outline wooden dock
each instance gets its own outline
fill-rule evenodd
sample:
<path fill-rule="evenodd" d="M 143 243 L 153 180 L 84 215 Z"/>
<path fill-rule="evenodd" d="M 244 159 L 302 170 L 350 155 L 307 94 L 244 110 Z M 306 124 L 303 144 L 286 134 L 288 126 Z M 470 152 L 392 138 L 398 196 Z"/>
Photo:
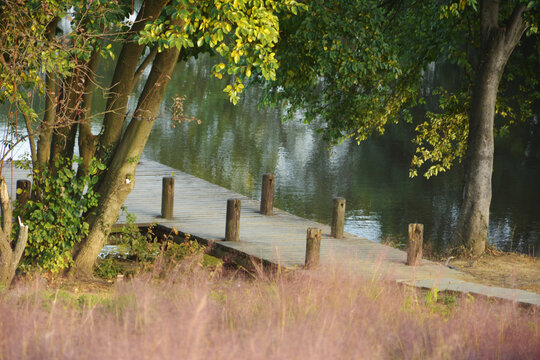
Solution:
<path fill-rule="evenodd" d="M 191 234 L 230 251 L 266 261 L 285 268 L 296 269 L 302 268 L 305 262 L 306 244 L 306 232 L 308 228 L 320 228 L 322 232 L 320 252 L 320 260 L 323 265 L 340 264 L 354 266 L 360 276 L 385 278 L 420 287 L 443 290 L 469 292 L 489 296 L 493 296 L 540 306 L 540 295 L 522 290 L 492 287 L 472 283 L 472 277 L 435 262 L 423 260 L 421 266 L 405 266 L 407 254 L 403 251 L 346 233 L 342 239 L 331 238 L 329 225 L 319 223 L 307 220 L 275 208 L 272 216 L 261 215 L 259 201 L 244 196 L 196 177 L 148 159 L 142 159 L 136 172 L 135 187 L 125 203 L 128 212 L 135 215 L 138 223 L 157 224 Z M 241 199 L 240 229 L 239 242 L 224 241 L 227 199 Z M 175 181 L 174 190 L 174 211 L 172 220 L 161 218 L 162 177 L 173 177 Z M 16 180 L 25 178 L 25 173 L 20 169 L 4 168 L 4 175 L 13 194 Z M 125 223 L 125 216 L 121 216 L 118 222 Z"/>

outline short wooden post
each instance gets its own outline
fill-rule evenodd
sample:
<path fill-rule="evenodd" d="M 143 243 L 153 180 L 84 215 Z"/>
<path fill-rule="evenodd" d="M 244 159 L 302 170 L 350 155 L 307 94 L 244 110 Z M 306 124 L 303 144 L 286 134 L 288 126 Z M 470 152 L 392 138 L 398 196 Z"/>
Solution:
<path fill-rule="evenodd" d="M 407 258 L 407 265 L 413 266 L 417 266 L 421 265 L 423 253 L 422 254 L 423 236 L 423 232 L 424 228 L 423 224 L 411 223 L 408 227 L 408 235 Z"/>
<path fill-rule="evenodd" d="M 345 211 L 346 205 L 346 199 L 338 197 L 333 199 L 333 208 L 331 230 L 331 236 L 335 238 L 343 238 L 344 236 Z"/>
<path fill-rule="evenodd" d="M 29 199 L 30 198 L 31 188 L 31 182 L 32 181 L 24 179 L 26 180 L 17 180 L 16 185 L 17 190 L 16 199 L 17 202 L 20 207 L 24 206 Z"/>
<path fill-rule="evenodd" d="M 306 245 L 305 268 L 311 268 L 315 267 L 319 264 L 320 256 L 321 231 L 322 229 L 314 228 L 308 228 L 307 231 Z"/>
<path fill-rule="evenodd" d="M 274 174 L 263 174 L 262 186 L 261 195 L 260 210 L 261 214 L 269 216 L 273 216 L 273 210 L 274 188 Z"/>
<path fill-rule="evenodd" d="M 163 177 L 162 182 L 162 198 L 161 209 L 162 217 L 166 219 L 173 219 L 174 201 L 174 184 L 175 182 L 174 177 Z"/>
<path fill-rule="evenodd" d="M 226 221 L 225 240 L 227 241 L 239 241 L 240 223 L 241 199 L 227 199 L 227 206 Z"/>

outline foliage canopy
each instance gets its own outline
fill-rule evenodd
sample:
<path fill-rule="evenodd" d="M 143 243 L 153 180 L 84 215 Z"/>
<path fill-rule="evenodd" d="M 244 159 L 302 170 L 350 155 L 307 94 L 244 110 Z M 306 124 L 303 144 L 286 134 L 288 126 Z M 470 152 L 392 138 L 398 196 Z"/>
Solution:
<path fill-rule="evenodd" d="M 278 46 L 277 59 L 280 63 L 276 83 L 266 83 L 267 101 L 271 103 L 285 101 L 288 116 L 293 118 L 299 110 L 308 122 L 318 118 L 323 121 L 320 131 L 327 141 L 335 144 L 352 137 L 359 142 L 374 134 L 383 134 L 388 124 L 404 121 L 412 124 L 411 109 L 428 103 L 437 105 L 428 107 L 425 121 L 414 124 L 416 135 L 413 140 L 417 148 L 411 164 L 410 176 L 415 176 L 420 168 L 425 166 L 424 175 L 430 177 L 448 169 L 457 161 L 461 161 L 466 154 L 472 89 L 475 81 L 475 70 L 480 60 L 480 1 L 469 0 L 433 2 L 429 1 L 344 1 L 311 1 L 308 8 L 297 16 L 283 15 L 282 27 L 284 34 Z M 512 56 L 501 83 L 496 108 L 496 134 L 505 134 L 513 123 L 532 119 L 534 105 L 540 98 L 540 85 L 537 72 L 540 65 L 538 27 L 540 3 L 536 1 L 522 1 L 527 10 L 522 15 L 528 26 L 526 34 Z M 430 65 L 435 63 L 452 64 L 461 74 L 461 86 L 455 89 L 430 89 L 426 75 Z M 500 22 L 504 25 L 519 1 L 500 3 Z"/>

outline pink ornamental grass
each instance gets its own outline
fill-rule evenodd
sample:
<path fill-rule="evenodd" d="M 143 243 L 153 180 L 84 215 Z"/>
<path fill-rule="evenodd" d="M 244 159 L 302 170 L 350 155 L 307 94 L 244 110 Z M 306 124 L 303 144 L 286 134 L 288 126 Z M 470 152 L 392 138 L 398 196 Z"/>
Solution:
<path fill-rule="evenodd" d="M 244 276 L 226 276 L 195 266 L 184 264 L 166 272 L 158 271 L 117 284 L 111 295 L 103 297 L 74 296 L 61 291 L 49 291 L 42 280 L 22 282 L 0 296 L 0 359 L 306 359 L 540 359 L 540 321 L 537 309 L 522 309 L 514 304 L 489 301 L 464 295 L 444 298 L 449 305 L 433 301 L 425 302 L 424 296 L 414 289 L 380 281 L 372 281 L 353 276 L 352 270 L 333 269 L 321 270 L 316 278 L 299 272 L 283 275 L 258 275 L 251 279 Z"/>

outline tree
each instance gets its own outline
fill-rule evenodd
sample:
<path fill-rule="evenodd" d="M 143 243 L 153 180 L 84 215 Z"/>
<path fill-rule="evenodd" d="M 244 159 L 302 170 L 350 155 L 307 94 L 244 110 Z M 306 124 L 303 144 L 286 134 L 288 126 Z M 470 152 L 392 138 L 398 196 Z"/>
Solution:
<path fill-rule="evenodd" d="M 488 233 L 495 132 L 502 132 L 515 121 L 532 118 L 531 106 L 539 99 L 537 69 L 539 64 L 537 32 L 539 1 L 510 1 L 500 5 L 498 0 L 467 0 L 432 2 L 410 1 L 344 1 L 312 1 L 307 11 L 294 18 L 285 16 L 283 23 L 285 35 L 278 47 L 278 59 L 281 63 L 276 82 L 267 86 L 268 102 L 276 102 L 286 98 L 289 115 L 301 108 L 308 121 L 318 117 L 324 118 L 324 126 L 319 130 L 328 141 L 336 143 L 352 137 L 360 142 L 374 133 L 382 134 L 388 124 L 404 120 L 411 123 L 410 109 L 425 102 L 427 96 L 438 96 L 440 103 L 438 111 L 426 113 L 426 120 L 416 125 L 417 154 L 413 157 L 410 175 L 415 176 L 420 167 L 430 164 L 424 175 L 429 177 L 450 169 L 453 163 L 465 157 L 465 172 L 463 200 L 453 239 L 456 245 L 463 245 L 467 252 L 478 255 L 485 251 Z M 429 95 L 422 87 L 423 75 L 428 65 L 436 61 L 454 63 L 464 74 L 463 88 L 457 90 L 441 89 Z M 518 100 L 504 90 L 520 81 Z M 526 31 L 530 43 L 511 57 Z M 511 65 L 511 71 L 504 72 L 510 58 L 521 64 L 519 69 Z M 525 56 L 532 43 L 536 52 Z M 503 123 L 496 128 L 494 118 Z"/>
<path fill-rule="evenodd" d="M 158 113 L 167 85 L 178 60 L 203 51 L 209 51 L 221 57 L 223 61 L 212 68 L 215 77 L 222 78 L 224 72 L 232 75 L 233 81 L 224 88 L 233 103 L 237 102 L 244 87 L 244 79 L 257 75 L 269 80 L 275 78 L 277 63 L 273 49 L 279 38 L 278 12 L 295 12 L 304 6 L 293 0 L 221 0 L 210 2 L 196 2 L 188 0 L 163 0 L 143 1 L 139 8 L 134 9 L 132 1 L 96 1 L 76 0 L 58 3 L 54 1 L 34 1 L 24 2 L 7 0 L 1 3 L 19 9 L 23 20 L 35 23 L 40 35 L 27 38 L 22 37 L 24 27 L 15 28 L 10 33 L 12 40 L 3 44 L 0 54 L 4 60 L 0 69 L 5 86 L 21 94 L 22 85 L 4 76 L 18 62 L 12 55 L 11 46 L 25 47 L 35 43 L 48 50 L 44 52 L 36 52 L 35 63 L 24 63 L 20 73 L 32 74 L 32 95 L 44 97 L 45 105 L 41 114 L 30 105 L 32 96 L 24 95 L 18 109 L 34 121 L 27 124 L 28 135 L 30 139 L 37 135 L 37 144 L 31 145 L 34 176 L 45 170 L 60 174 L 63 167 L 71 168 L 73 161 L 62 161 L 74 157 L 74 145 L 77 140 L 82 163 L 75 176 L 82 177 L 88 174 L 92 159 L 96 159 L 108 169 L 99 173 L 93 189 L 99 196 L 97 206 L 80 210 L 86 225 L 80 233 L 80 241 L 73 249 L 72 260 L 66 262 L 72 274 L 90 277 L 97 257 L 126 198 L 134 186 L 137 164 Z M 115 55 L 111 50 L 112 44 L 119 44 L 121 49 L 108 93 L 106 111 L 101 132 L 94 135 L 90 130 L 92 94 L 96 83 L 99 58 Z M 135 84 L 140 81 L 146 81 L 133 114 L 127 114 L 127 103 Z M 39 202 L 46 186 L 34 177 L 33 201 Z M 59 19 L 67 19 L 71 28 L 62 30 L 57 27 Z M 16 99 L 5 95 L 1 100 L 12 104 Z M 124 21 L 135 12 L 136 20 L 131 23 Z M 141 73 L 151 65 L 148 77 L 144 78 Z M 52 53 L 57 56 L 45 56 Z"/>
<path fill-rule="evenodd" d="M 44 18 L 54 18 L 56 14 L 50 9 L 45 9 L 37 16 L 30 16 L 32 12 L 29 7 L 21 6 L 22 2 L 1 1 L 0 6 L 0 31 L 4 34 L 0 39 L 0 104 L 8 103 L 7 116 L 5 120 L 5 130 L 3 134 L 0 163 L 0 205 L 2 220 L 0 232 L 0 285 L 7 286 L 11 283 L 20 260 L 26 247 L 28 236 L 28 228 L 18 217 L 18 225 L 13 230 L 13 208 L 3 173 L 6 158 L 10 155 L 10 150 L 23 140 L 24 136 L 19 133 L 17 125 L 18 115 L 22 115 L 28 128 L 32 129 L 31 124 L 36 115 L 29 105 L 29 97 L 27 90 L 39 87 L 40 83 L 38 72 L 39 64 L 47 64 L 52 61 L 55 44 L 47 40 L 47 28 L 41 25 Z M 58 69 L 64 70 L 66 63 L 62 61 L 63 51 L 58 51 L 55 55 L 58 61 Z M 35 149 L 34 135 L 33 131 L 29 131 L 28 136 L 32 149 Z M 36 158 L 36 152 L 32 151 L 31 157 Z"/>
<path fill-rule="evenodd" d="M 479 58 L 475 68 L 475 77 L 472 90 L 471 108 L 469 118 L 469 133 L 467 145 L 463 199 L 454 236 L 455 241 L 462 243 L 475 255 L 481 255 L 485 250 L 488 236 L 489 212 L 492 191 L 491 180 L 493 169 L 494 143 L 494 119 L 498 88 L 508 60 L 529 25 L 523 18 L 524 12 L 531 10 L 527 5 L 515 2 L 510 16 L 505 18 L 501 16 L 501 8 L 498 1 L 482 1 L 480 7 L 480 49 Z M 499 18 L 504 19 L 501 26 Z"/>

